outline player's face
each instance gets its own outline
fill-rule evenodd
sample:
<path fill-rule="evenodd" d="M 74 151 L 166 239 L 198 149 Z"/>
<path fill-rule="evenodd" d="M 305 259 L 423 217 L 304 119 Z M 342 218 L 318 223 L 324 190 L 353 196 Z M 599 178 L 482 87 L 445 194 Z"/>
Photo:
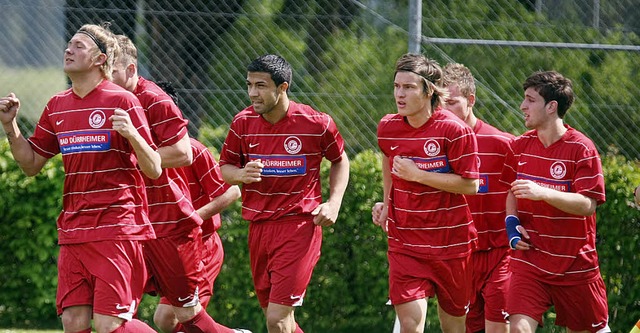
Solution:
<path fill-rule="evenodd" d="M 547 104 L 542 96 L 533 88 L 529 88 L 525 90 L 524 99 L 519 108 L 524 112 L 525 126 L 529 129 L 534 129 L 539 128 L 548 120 L 547 113 Z"/>
<path fill-rule="evenodd" d="M 401 116 L 409 117 L 421 115 L 427 111 L 430 104 L 430 97 L 424 91 L 424 79 L 417 74 L 411 72 L 399 71 L 396 75 L 394 81 L 394 95 L 398 112 Z"/>
<path fill-rule="evenodd" d="M 280 88 L 278 88 L 269 73 L 261 72 L 248 72 L 247 77 L 247 91 L 253 106 L 256 113 L 261 114 L 265 114 L 271 112 L 280 100 Z"/>
<path fill-rule="evenodd" d="M 467 121 L 471 113 L 471 109 L 472 105 L 470 99 L 471 96 L 467 97 L 463 96 L 459 89 L 458 85 L 451 85 L 447 87 L 449 94 L 449 98 L 445 101 L 446 105 L 446 109 L 451 111 L 458 117 L 467 123 Z"/>
<path fill-rule="evenodd" d="M 69 41 L 64 53 L 64 70 L 67 74 L 71 73 L 86 72 L 95 66 L 96 61 L 93 57 L 97 54 L 97 47 L 91 38 L 85 34 L 77 33 Z"/>

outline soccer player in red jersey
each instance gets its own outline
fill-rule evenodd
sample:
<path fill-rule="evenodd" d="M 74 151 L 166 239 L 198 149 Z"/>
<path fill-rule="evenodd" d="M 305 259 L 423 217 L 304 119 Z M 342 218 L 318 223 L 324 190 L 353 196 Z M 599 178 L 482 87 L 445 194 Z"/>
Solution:
<path fill-rule="evenodd" d="M 405 54 L 396 63 L 394 86 L 397 113 L 384 116 L 378 126 L 378 143 L 383 155 L 384 202 L 375 204 L 372 211 L 373 223 L 381 225 L 388 234 L 389 281 L 390 287 L 389 296 L 399 320 L 401 332 L 423 332 L 426 318 L 427 298 L 437 296 L 439 305 L 438 310 L 441 328 L 446 332 L 464 332 L 465 318 L 471 295 L 471 269 L 469 258 L 477 240 L 477 234 L 464 194 L 474 194 L 479 190 L 477 145 L 473 130 L 451 112 L 440 108 L 448 93 L 442 86 L 442 70 L 438 63 L 419 54 Z"/>
<path fill-rule="evenodd" d="M 204 274 L 202 257 L 205 253 L 200 226 L 203 222 L 192 204 L 187 181 L 178 168 L 192 163 L 192 151 L 187 129 L 187 122 L 171 97 L 156 84 L 138 75 L 137 70 L 137 48 L 127 36 L 117 36 L 120 49 L 114 65 L 114 82 L 135 94 L 141 102 L 150 125 L 152 136 L 162 160 L 163 174 L 157 179 L 146 178 L 145 182 L 149 206 L 149 217 L 158 238 L 145 243 L 144 253 L 151 276 L 153 286 L 171 305 L 177 319 L 187 333 L 205 332 L 224 333 L 237 332 L 215 322 L 201 305 L 199 298 L 199 289 L 204 281 Z"/>
<path fill-rule="evenodd" d="M 248 65 L 247 88 L 252 105 L 238 113 L 233 119 L 221 153 L 220 163 L 223 177 L 229 184 L 242 184 L 242 217 L 249 221 L 249 249 L 254 285 L 260 305 L 264 311 L 269 333 L 283 333 L 302 332 L 294 319 L 294 307 L 302 305 L 306 289 L 320 254 L 322 235 L 321 227 L 333 225 L 336 221 L 349 176 L 349 162 L 344 149 L 344 143 L 335 123 L 329 115 L 314 110 L 310 106 L 291 101 L 287 94 L 292 78 L 291 65 L 278 55 L 263 55 Z M 320 166 L 323 157 L 331 162 L 329 186 L 330 197 L 323 204 L 321 195 Z"/>
<path fill-rule="evenodd" d="M 21 101 L 13 94 L 0 99 L 0 118 L 14 157 L 27 176 L 36 175 L 50 158 L 61 152 L 65 173 L 63 208 L 57 222 L 59 242 L 57 306 L 65 332 L 91 332 L 92 318 L 95 330 L 100 333 L 117 332 L 154 332 L 149 326 L 134 318 L 146 282 L 146 272 L 141 241 L 156 238 L 147 215 L 147 206 L 142 173 L 150 178 L 158 178 L 161 174 L 160 155 L 155 149 L 143 109 L 134 95 L 109 81 L 117 43 L 112 33 L 101 25 L 83 25 L 71 39 L 64 53 L 64 70 L 71 81 L 71 88 L 55 95 L 49 100 L 31 137 L 27 140 L 21 134 L 16 121 Z"/>
<path fill-rule="evenodd" d="M 480 182 L 478 193 L 466 197 L 478 235 L 478 244 L 471 256 L 470 264 L 473 273 L 472 300 L 466 319 L 467 332 L 508 333 L 509 329 L 505 308 L 510 274 L 509 267 L 510 250 L 507 241 L 504 222 L 505 216 L 505 202 L 509 186 L 499 181 L 510 140 L 515 137 L 511 134 L 501 131 L 477 118 L 473 110 L 476 100 L 476 89 L 474 77 L 469 69 L 462 64 L 452 63 L 443 67 L 443 82 L 449 93 L 449 97 L 445 100 L 445 106 L 474 130 L 478 146 Z"/>
<path fill-rule="evenodd" d="M 592 141 L 580 132 L 563 123 L 563 118 L 574 101 L 574 94 L 571 81 L 555 71 L 533 73 L 523 84 L 524 99 L 520 107 L 524 114 L 525 125 L 529 130 L 511 142 L 500 180 L 511 186 L 506 200 L 508 241 L 514 249 L 510 265 L 512 273 L 507 301 L 511 332 L 534 332 L 538 326 L 543 324 L 543 314 L 552 306 L 556 307 L 556 325 L 567 327 L 567 332 L 609 332 L 607 296 L 605 286 L 600 274 L 596 244 L 596 206 L 605 202 L 605 187 L 600 158 Z"/>
<path fill-rule="evenodd" d="M 217 231 L 221 226 L 220 212 L 229 206 L 241 196 L 239 186 L 232 186 L 224 182 L 222 178 L 219 165 L 208 148 L 198 141 L 191 138 L 191 145 L 193 153 L 193 163 L 189 166 L 181 168 L 185 178 L 188 182 L 190 195 L 194 206 L 203 221 L 202 227 L 205 251 L 203 257 L 205 278 L 201 286 L 199 295 L 202 306 L 205 310 L 213 294 L 214 283 L 222 267 L 224 256 L 222 242 Z M 154 320 L 157 326 L 166 332 L 179 332 L 182 327 L 177 320 L 168 300 L 162 297 L 154 316 Z"/>

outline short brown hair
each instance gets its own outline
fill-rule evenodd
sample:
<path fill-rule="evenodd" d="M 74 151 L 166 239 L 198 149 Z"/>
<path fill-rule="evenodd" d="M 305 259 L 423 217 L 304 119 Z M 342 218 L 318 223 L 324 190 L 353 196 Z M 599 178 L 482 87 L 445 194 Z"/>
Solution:
<path fill-rule="evenodd" d="M 563 118 L 575 99 L 571 80 L 565 77 L 561 74 L 555 71 L 537 71 L 527 78 L 523 84 L 523 89 L 533 88 L 536 91 L 544 98 L 546 104 L 555 100 L 558 104 L 557 113 L 560 118 Z"/>

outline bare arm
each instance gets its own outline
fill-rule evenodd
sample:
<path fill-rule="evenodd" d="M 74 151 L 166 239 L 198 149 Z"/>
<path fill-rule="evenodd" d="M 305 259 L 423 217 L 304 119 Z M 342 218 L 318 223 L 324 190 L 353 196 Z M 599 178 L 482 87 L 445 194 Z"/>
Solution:
<path fill-rule="evenodd" d="M 323 226 L 330 226 L 336 222 L 343 198 L 348 184 L 350 163 L 347 154 L 343 151 L 340 162 L 332 163 L 330 170 L 329 181 L 329 197 L 327 201 L 317 207 L 312 213 L 314 215 L 314 223 Z"/>
<path fill-rule="evenodd" d="M 238 186 L 234 185 L 229 188 L 226 192 L 219 196 L 215 198 L 211 201 L 197 210 L 197 212 L 202 219 L 206 220 L 221 212 L 229 206 L 242 195 Z"/>
<path fill-rule="evenodd" d="M 238 167 L 234 165 L 226 164 L 220 166 L 222 175 L 222 177 L 227 184 L 235 185 L 252 183 L 261 181 L 261 173 L 264 166 L 260 160 L 255 160 L 247 163 L 243 168 Z"/>
<path fill-rule="evenodd" d="M 158 148 L 158 152 L 161 157 L 161 164 L 162 168 L 174 168 L 191 165 L 193 158 L 193 153 L 191 147 L 189 135 L 185 134 L 180 140 L 171 146 L 163 147 Z"/>
<path fill-rule="evenodd" d="M 575 215 L 584 216 L 589 216 L 595 213 L 597 203 L 595 199 L 587 197 L 578 193 L 563 192 L 541 186 L 530 180 L 516 180 L 511 185 L 511 191 L 516 199 L 527 199 L 537 201 L 543 201 L 556 208 L 564 212 Z"/>
<path fill-rule="evenodd" d="M 393 169 L 391 173 L 405 180 L 416 182 L 442 190 L 447 192 L 465 194 L 476 194 L 479 188 L 479 179 L 465 178 L 457 174 L 447 173 L 448 174 L 429 172 L 419 169 L 413 160 L 396 156 L 394 158 Z"/>
<path fill-rule="evenodd" d="M 19 99 L 11 92 L 9 95 L 0 99 L 0 120 L 2 123 L 4 131 L 9 142 L 12 154 L 15 160 L 24 173 L 28 176 L 33 176 L 39 173 L 44 166 L 48 159 L 36 153 L 23 135 L 22 135 L 16 120 L 20 105 Z"/>
<path fill-rule="evenodd" d="M 382 163 L 383 191 L 383 202 L 379 202 L 375 203 L 372 209 L 372 219 L 374 224 L 379 225 L 387 233 L 387 226 L 386 222 L 388 215 L 388 211 L 389 199 L 392 182 L 391 173 L 389 165 L 389 160 L 387 156 L 383 154 L 382 157 Z"/>
<path fill-rule="evenodd" d="M 112 122 L 112 127 L 129 141 L 135 152 L 141 171 L 148 177 L 152 179 L 156 179 L 162 174 L 161 163 L 161 159 L 160 154 L 151 147 L 144 139 L 133 125 L 127 111 L 116 109 L 110 119 Z"/>

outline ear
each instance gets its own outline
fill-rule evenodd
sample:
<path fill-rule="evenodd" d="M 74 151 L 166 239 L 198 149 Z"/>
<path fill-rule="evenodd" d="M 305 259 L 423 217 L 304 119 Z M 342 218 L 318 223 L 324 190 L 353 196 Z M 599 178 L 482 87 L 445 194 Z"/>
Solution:
<path fill-rule="evenodd" d="M 126 76 L 129 77 L 133 77 L 136 73 L 136 65 L 132 63 L 130 63 L 126 68 Z"/>
<path fill-rule="evenodd" d="M 280 93 L 286 93 L 287 90 L 289 86 L 289 83 L 288 82 L 284 82 L 278 86 L 279 87 L 277 88 L 282 90 L 278 92 Z"/>
<path fill-rule="evenodd" d="M 557 112 L 557 109 L 558 105 L 557 101 L 553 100 L 546 104 L 545 108 L 548 114 L 549 113 L 553 113 Z"/>
<path fill-rule="evenodd" d="M 468 107 L 473 107 L 475 105 L 476 99 L 475 95 L 474 94 L 470 94 L 467 98 L 468 103 Z"/>
<path fill-rule="evenodd" d="M 95 64 L 95 65 L 100 66 L 101 66 L 105 63 L 107 59 L 107 55 L 103 53 L 100 53 L 96 59 Z"/>

